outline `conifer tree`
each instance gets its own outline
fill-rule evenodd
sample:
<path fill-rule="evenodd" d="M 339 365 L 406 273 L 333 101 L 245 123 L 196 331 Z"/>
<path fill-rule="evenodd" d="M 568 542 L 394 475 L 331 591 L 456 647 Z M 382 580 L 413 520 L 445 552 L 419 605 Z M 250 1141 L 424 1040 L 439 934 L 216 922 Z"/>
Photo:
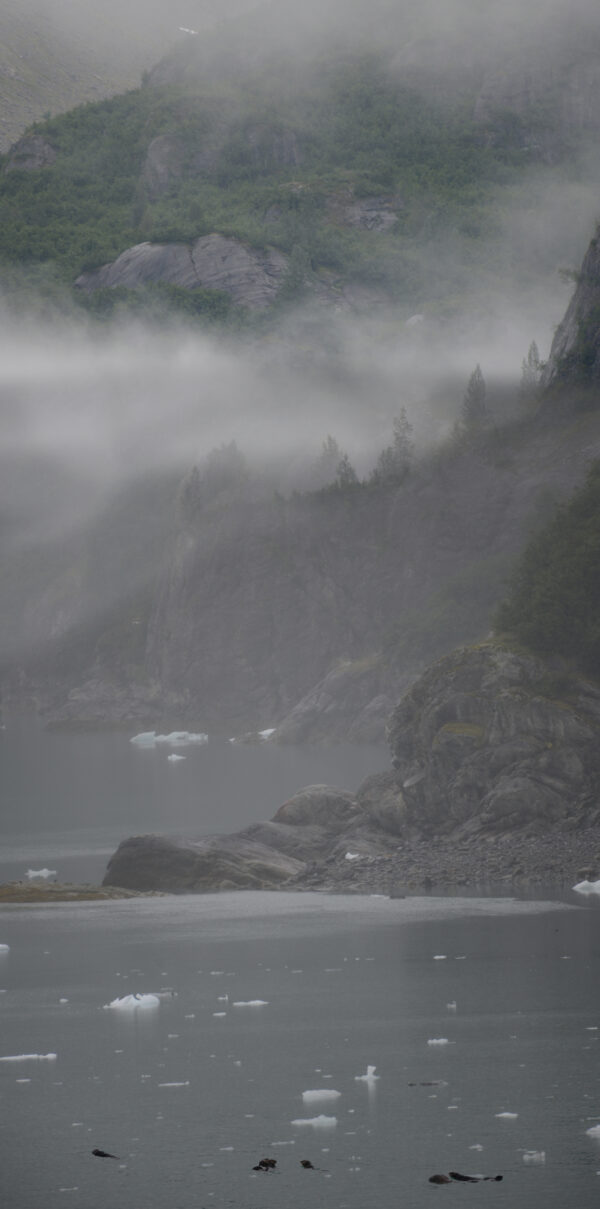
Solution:
<path fill-rule="evenodd" d="M 468 381 L 461 408 L 461 422 L 463 430 L 468 433 L 474 433 L 486 426 L 489 422 L 489 414 L 486 402 L 486 384 L 479 364 L 478 363 Z"/>

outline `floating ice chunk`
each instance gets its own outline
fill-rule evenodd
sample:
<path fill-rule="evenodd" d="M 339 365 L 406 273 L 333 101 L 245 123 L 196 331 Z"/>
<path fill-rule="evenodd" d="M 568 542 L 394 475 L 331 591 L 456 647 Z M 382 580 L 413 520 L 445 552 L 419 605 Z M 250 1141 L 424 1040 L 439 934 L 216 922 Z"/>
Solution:
<path fill-rule="evenodd" d="M 0 953 L 5 953 L 10 951 L 10 947 L 9 945 L 5 943 L 1 943 L 0 946 Z"/>
<path fill-rule="evenodd" d="M 12 1055 L 0 1057 L 0 1062 L 12 1062 L 35 1061 L 54 1061 L 58 1058 L 56 1053 L 39 1054 L 35 1053 L 26 1054 Z"/>
<path fill-rule="evenodd" d="M 213 1017 L 218 1018 L 222 1018 L 226 1017 L 227 1013 L 224 1011 L 217 1011 L 219 1012 L 214 1012 L 212 1013 Z"/>
<path fill-rule="evenodd" d="M 309 1126 L 315 1128 L 334 1128 L 337 1124 L 337 1118 L 334 1116 L 327 1116 L 322 1114 L 313 1118 L 295 1119 L 290 1123 L 294 1126 Z"/>
<path fill-rule="evenodd" d="M 447 959 L 447 955 L 438 954 L 433 956 L 433 960 L 439 961 Z"/>
<path fill-rule="evenodd" d="M 478 1143 L 469 1146 L 470 1151 L 471 1150 L 478 1151 L 482 1151 L 483 1149 L 483 1145 Z"/>
<path fill-rule="evenodd" d="M 57 871 L 45 867 L 39 870 L 29 869 L 26 871 L 26 875 L 29 880 L 34 879 L 47 879 L 52 876 L 57 876 Z"/>
<path fill-rule="evenodd" d="M 428 1039 L 427 1044 L 430 1046 L 444 1046 L 449 1044 L 449 1038 L 439 1037 L 441 1038 L 436 1038 Z"/>
<path fill-rule="evenodd" d="M 600 880 L 591 883 L 589 880 L 585 880 L 572 887 L 574 891 L 584 895 L 593 894 L 600 894 Z"/>
<path fill-rule="evenodd" d="M 319 1101 L 328 1100 L 332 1101 L 338 1099 L 341 1094 L 339 1091 L 332 1089 L 315 1089 L 313 1090 L 307 1090 L 302 1093 L 303 1102 L 307 1103 L 311 1103 Z"/>
<path fill-rule="evenodd" d="M 287 1140 L 285 1141 L 276 1141 L 268 1143 L 271 1146 L 282 1146 L 295 1145 L 295 1140 Z"/>
<path fill-rule="evenodd" d="M 105 1009 L 110 1009 L 127 1012 L 144 1011 L 156 1009 L 160 1004 L 160 1000 L 157 994 L 131 994 L 123 997 L 119 997 L 107 1004 L 103 1005 Z"/>
<path fill-rule="evenodd" d="M 543 1164 L 546 1160 L 546 1155 L 545 1151 L 540 1151 L 530 1150 L 524 1152 L 522 1158 L 525 1163 L 538 1164 Z"/>
<path fill-rule="evenodd" d="M 457 1009 L 457 1005 L 456 1001 L 451 1001 L 446 1004 L 446 1007 L 448 1011 L 456 1011 Z"/>
<path fill-rule="evenodd" d="M 600 1125 L 596 1125 L 586 1130 L 586 1134 L 591 1137 L 600 1138 Z"/>
<path fill-rule="evenodd" d="M 68 998 L 60 998 L 59 1000 L 59 1004 L 63 1005 L 68 1004 L 69 1001 Z"/>
<path fill-rule="evenodd" d="M 361 853 L 355 853 L 348 851 L 345 854 L 345 859 L 349 861 L 353 861 L 361 859 Z"/>
<path fill-rule="evenodd" d="M 375 1074 L 376 1066 L 372 1065 L 368 1065 L 366 1074 L 358 1076 L 355 1076 L 355 1081 L 362 1081 L 371 1084 L 378 1080 L 380 1076 Z"/>
<path fill-rule="evenodd" d="M 169 762 L 174 763 L 186 760 L 186 757 L 175 753 L 171 753 L 173 754 L 168 755 L 167 760 Z"/>
<path fill-rule="evenodd" d="M 202 745 L 208 742 L 208 735 L 204 733 L 197 733 L 185 731 L 175 731 L 165 735 L 151 731 L 141 733 L 131 738 L 130 742 L 138 747 L 147 748 L 153 748 L 157 745 L 165 745 L 173 747 L 180 747 L 194 745 Z"/>
<path fill-rule="evenodd" d="M 167 1082 L 159 1083 L 158 1086 L 160 1088 L 176 1088 L 188 1086 L 190 1085 L 190 1081 L 188 1079 L 187 1081 L 175 1082 Z"/>
<path fill-rule="evenodd" d="M 258 999 L 254 1000 L 248 1001 L 234 1001 L 233 1004 L 234 1007 L 253 1007 L 264 1006 L 268 1005 L 268 1001 L 265 1001 Z"/>
<path fill-rule="evenodd" d="M 504 1111 L 495 1114 L 496 1117 L 500 1119 L 514 1120 L 518 1117 L 518 1113 L 508 1111 Z"/>
<path fill-rule="evenodd" d="M 425 318 L 424 314 L 420 313 L 416 313 L 410 317 L 405 322 L 405 326 L 410 328 L 415 327 L 422 323 Z"/>
<path fill-rule="evenodd" d="M 258 732 L 259 736 L 262 740 L 267 741 L 275 734 L 276 728 L 267 728 Z"/>
<path fill-rule="evenodd" d="M 31 1079 L 29 1078 L 19 1078 L 14 1081 L 18 1084 L 27 1084 L 31 1083 Z"/>

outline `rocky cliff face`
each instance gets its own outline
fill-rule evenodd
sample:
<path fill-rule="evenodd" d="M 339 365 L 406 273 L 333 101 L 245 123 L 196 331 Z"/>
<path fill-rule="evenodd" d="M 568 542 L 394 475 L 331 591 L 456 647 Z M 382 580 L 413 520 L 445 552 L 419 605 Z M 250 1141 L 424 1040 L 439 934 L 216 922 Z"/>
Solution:
<path fill-rule="evenodd" d="M 389 740 L 395 767 L 401 779 L 407 825 L 425 833 L 462 835 L 522 829 L 539 834 L 556 825 L 582 826 L 600 822 L 600 690 L 597 685 L 537 660 L 492 643 L 453 652 L 430 668 L 413 687 L 393 713 L 389 726 Z"/>
<path fill-rule="evenodd" d="M 563 320 L 557 329 L 543 377 L 544 387 L 595 386 L 600 382 L 600 240 L 598 234 L 591 242 L 582 264 L 575 291 Z"/>

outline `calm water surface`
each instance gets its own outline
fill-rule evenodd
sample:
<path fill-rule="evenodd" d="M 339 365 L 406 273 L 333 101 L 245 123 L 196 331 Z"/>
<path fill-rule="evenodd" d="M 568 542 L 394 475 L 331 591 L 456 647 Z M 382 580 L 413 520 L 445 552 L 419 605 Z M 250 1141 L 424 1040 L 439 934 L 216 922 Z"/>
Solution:
<path fill-rule="evenodd" d="M 55 1053 L 54 1061 L 0 1062 L 3 1204 L 15 1209 L 71 1205 L 91 1209 L 130 1205 L 153 1209 L 231 1206 L 248 1209 L 420 1208 L 440 1199 L 521 1209 L 592 1209 L 600 1195 L 600 1142 L 585 1132 L 600 1121 L 599 1045 L 600 1001 L 597 905 L 492 900 L 343 898 L 309 895 L 239 893 L 169 899 L 0 909 L 0 941 L 11 948 L 0 960 L 0 1057 Z M 450 1169 L 504 1176 L 504 1182 L 435 1188 L 427 1176 Z M 173 989 L 152 1011 L 128 1013 L 103 1008 L 118 996 Z M 265 1155 L 278 1159 L 274 1174 L 253 1173 L 252 1166 Z M 303 1101 L 303 1091 L 339 1091 L 336 1098 Z M 371 1085 L 356 1079 L 370 1063 L 380 1077 Z M 92 1157 L 94 1146 L 115 1153 L 119 1161 Z M 527 1151 L 545 1152 L 545 1162 L 524 1162 Z M 311 1159 L 318 1171 L 302 1170 L 302 1158 Z M 329 1123 L 298 1124 L 324 1115 Z"/>

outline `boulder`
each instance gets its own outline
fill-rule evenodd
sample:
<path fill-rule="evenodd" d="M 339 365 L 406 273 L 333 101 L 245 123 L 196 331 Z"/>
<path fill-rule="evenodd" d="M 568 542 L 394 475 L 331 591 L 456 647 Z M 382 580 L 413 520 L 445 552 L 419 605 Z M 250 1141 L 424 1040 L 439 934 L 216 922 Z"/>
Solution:
<path fill-rule="evenodd" d="M 125 287 L 132 289 L 152 283 L 164 282 L 188 289 L 209 288 L 226 292 L 234 303 L 254 309 L 263 309 L 275 300 L 287 270 L 287 257 L 273 248 L 259 250 L 216 233 L 198 239 L 191 244 L 155 244 L 145 242 L 125 250 L 115 261 L 81 275 L 74 284 L 77 288 L 90 292 L 99 288 Z"/>
<path fill-rule="evenodd" d="M 35 171 L 52 165 L 56 159 L 56 151 L 49 141 L 40 135 L 26 135 L 17 141 L 10 149 L 5 166 L 5 171 Z"/>

